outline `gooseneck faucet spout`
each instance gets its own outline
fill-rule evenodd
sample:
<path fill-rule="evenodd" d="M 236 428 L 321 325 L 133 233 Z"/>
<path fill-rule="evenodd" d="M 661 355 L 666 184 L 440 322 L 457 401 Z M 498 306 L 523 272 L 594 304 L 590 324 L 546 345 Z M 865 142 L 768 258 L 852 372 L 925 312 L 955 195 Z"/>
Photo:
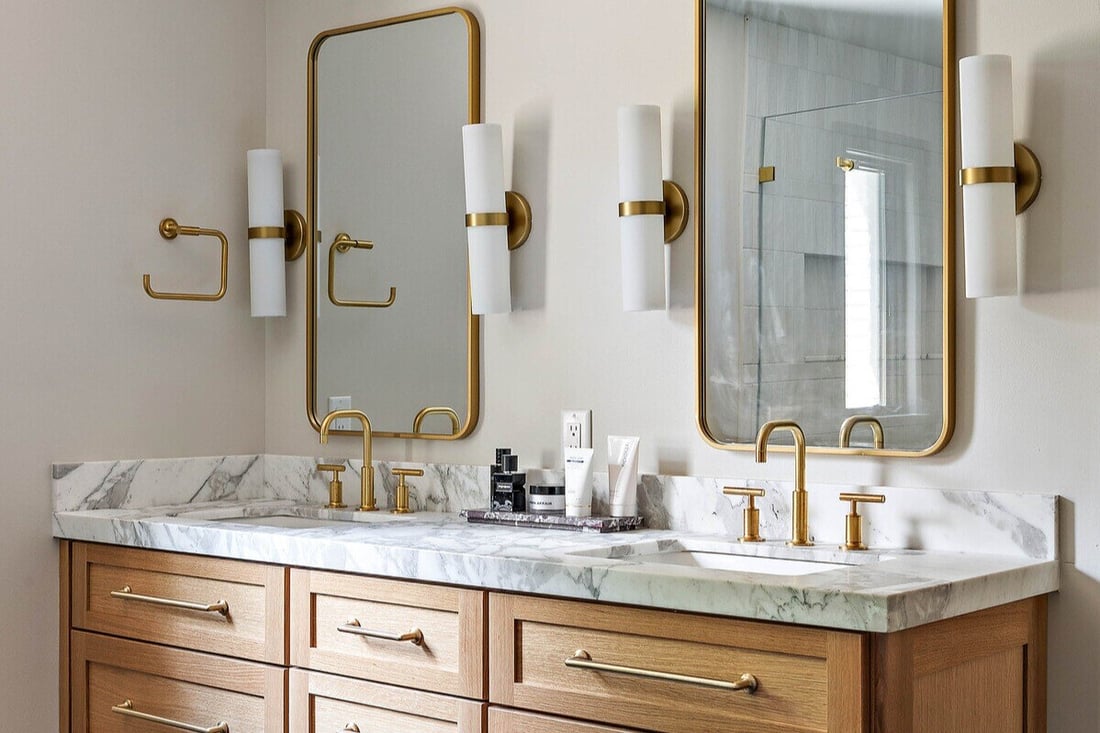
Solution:
<path fill-rule="evenodd" d="M 320 444 L 327 444 L 329 428 L 333 420 L 340 418 L 351 418 L 359 420 L 363 427 L 363 467 L 361 473 L 361 501 L 358 511 L 377 511 L 374 492 L 374 474 L 372 462 L 372 429 L 369 419 L 366 414 L 361 411 L 352 409 L 345 409 L 331 412 L 325 416 L 320 428 Z"/>
<path fill-rule="evenodd" d="M 767 461 L 768 443 L 773 431 L 778 429 L 790 431 L 794 439 L 795 457 L 795 487 L 792 493 L 792 536 L 788 544 L 795 546 L 809 546 L 814 545 L 809 535 L 808 522 L 808 494 L 805 488 L 806 443 L 803 431 L 796 422 L 788 420 L 775 420 L 764 423 L 760 428 L 755 442 L 755 458 L 757 463 L 763 463 Z"/>

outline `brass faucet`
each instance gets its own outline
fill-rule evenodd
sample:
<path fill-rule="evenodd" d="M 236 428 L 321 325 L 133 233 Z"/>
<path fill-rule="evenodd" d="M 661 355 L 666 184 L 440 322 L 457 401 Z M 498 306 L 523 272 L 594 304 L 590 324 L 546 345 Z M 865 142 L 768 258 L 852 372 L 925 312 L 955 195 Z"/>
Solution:
<path fill-rule="evenodd" d="M 321 444 L 327 444 L 329 427 L 333 420 L 339 418 L 356 418 L 363 424 L 363 467 L 361 473 L 361 501 L 358 511 L 377 511 L 374 492 L 374 474 L 372 462 L 372 429 L 369 419 L 366 414 L 361 411 L 352 409 L 345 409 L 331 412 L 327 414 L 321 424 L 320 431 L 320 440 Z"/>
<path fill-rule="evenodd" d="M 850 447 L 850 440 L 853 429 L 858 425 L 862 423 L 868 424 L 872 430 L 874 442 L 874 448 L 879 449 L 884 449 L 884 433 L 882 425 L 876 418 L 866 415 L 852 415 L 843 421 L 840 431 L 839 444 L 840 448 L 846 448 Z"/>
<path fill-rule="evenodd" d="M 796 422 L 788 420 L 775 420 L 764 423 L 759 430 L 755 445 L 755 459 L 757 463 L 763 463 L 767 461 L 768 440 L 775 429 L 785 429 L 792 433 L 795 445 L 795 488 L 792 494 L 792 537 L 788 544 L 794 546 L 809 546 L 814 545 L 809 536 L 808 523 L 808 494 L 805 488 L 806 443 L 803 431 Z"/>

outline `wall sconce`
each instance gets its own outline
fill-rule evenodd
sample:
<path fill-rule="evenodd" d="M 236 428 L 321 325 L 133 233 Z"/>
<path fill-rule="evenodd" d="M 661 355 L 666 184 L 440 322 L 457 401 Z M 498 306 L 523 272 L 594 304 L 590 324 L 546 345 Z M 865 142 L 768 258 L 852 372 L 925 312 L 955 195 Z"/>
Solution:
<path fill-rule="evenodd" d="M 504 190 L 502 134 L 500 125 L 483 123 L 462 126 L 466 200 L 466 222 L 468 241 L 468 263 L 471 312 L 475 315 L 511 312 L 511 304 L 509 252 L 518 248 L 526 242 L 531 230 L 531 210 L 528 202 L 521 194 Z"/>
<path fill-rule="evenodd" d="M 248 187 L 248 227 L 250 274 L 251 312 L 253 317 L 284 317 L 286 313 L 286 277 L 285 262 L 296 260 L 304 250 L 304 219 L 298 211 L 283 209 L 283 175 L 281 152 L 273 149 L 256 149 L 247 151 Z"/>
<path fill-rule="evenodd" d="M 962 168 L 960 172 L 960 184 L 963 189 L 966 298 L 976 298 L 1017 293 L 1017 260 L 1015 215 L 1024 212 L 1035 199 L 1041 186 L 1041 167 L 1036 156 L 1027 146 L 1013 141 L 1013 121 L 1011 59 L 1008 55 L 977 55 L 960 59 L 959 64 Z"/>
<path fill-rule="evenodd" d="M 620 106 L 618 113 L 620 202 L 619 207 L 622 267 L 622 294 L 624 311 L 633 311 L 662 309 L 666 308 L 665 245 L 680 237 L 686 227 L 688 208 L 686 193 L 678 184 L 662 179 L 660 106 L 652 105 Z"/>

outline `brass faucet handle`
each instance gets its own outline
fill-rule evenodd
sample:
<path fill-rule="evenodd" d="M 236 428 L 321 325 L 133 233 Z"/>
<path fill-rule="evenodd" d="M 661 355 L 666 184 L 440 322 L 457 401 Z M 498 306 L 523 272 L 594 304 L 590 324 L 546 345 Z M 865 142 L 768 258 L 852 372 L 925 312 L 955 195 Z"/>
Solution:
<path fill-rule="evenodd" d="M 846 519 L 845 543 L 840 548 L 851 551 L 867 550 L 867 546 L 862 542 L 862 517 L 858 511 L 858 503 L 885 503 L 886 497 L 881 494 L 867 494 L 841 493 L 838 500 L 850 502 L 850 509 Z"/>
<path fill-rule="evenodd" d="M 742 542 L 760 542 L 764 540 L 759 534 L 759 510 L 755 505 L 755 498 L 765 496 L 765 490 L 761 489 L 734 487 L 723 487 L 723 495 L 743 496 L 748 498 L 748 504 L 743 510 L 743 535 L 738 539 Z"/>
<path fill-rule="evenodd" d="M 342 482 L 339 474 L 345 470 L 344 464 L 338 464 L 318 463 L 317 467 L 319 471 L 328 471 L 332 473 L 332 477 L 329 483 L 330 498 L 326 507 L 331 509 L 346 508 L 346 505 L 342 501 Z"/>
<path fill-rule="evenodd" d="M 390 513 L 399 514 L 413 513 L 408 504 L 408 487 L 406 481 L 406 477 L 411 476 L 423 476 L 425 472 L 421 469 L 414 469 L 392 468 L 390 473 L 399 477 L 399 479 L 395 494 L 395 507 Z"/>

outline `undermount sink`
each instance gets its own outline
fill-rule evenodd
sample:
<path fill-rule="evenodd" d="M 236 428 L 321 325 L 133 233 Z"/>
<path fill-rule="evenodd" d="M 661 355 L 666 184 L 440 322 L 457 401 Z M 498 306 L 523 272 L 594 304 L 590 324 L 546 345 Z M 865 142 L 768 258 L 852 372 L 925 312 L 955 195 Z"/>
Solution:
<path fill-rule="evenodd" d="M 388 512 L 378 512 L 362 513 L 354 519 L 326 519 L 322 518 L 287 514 L 277 514 L 254 516 L 221 518 L 213 520 L 219 522 L 293 529 L 316 528 L 330 526 L 353 526 L 357 524 L 393 521 L 399 521 L 408 515 L 395 515 Z"/>
<path fill-rule="evenodd" d="M 569 554 L 621 560 L 630 562 L 782 576 L 800 576 L 848 568 L 856 565 L 888 559 L 877 555 L 854 555 L 840 552 L 834 548 L 790 548 L 773 544 L 763 545 L 751 545 L 710 540 L 685 539 L 665 541 L 648 541 L 574 552 Z"/>

